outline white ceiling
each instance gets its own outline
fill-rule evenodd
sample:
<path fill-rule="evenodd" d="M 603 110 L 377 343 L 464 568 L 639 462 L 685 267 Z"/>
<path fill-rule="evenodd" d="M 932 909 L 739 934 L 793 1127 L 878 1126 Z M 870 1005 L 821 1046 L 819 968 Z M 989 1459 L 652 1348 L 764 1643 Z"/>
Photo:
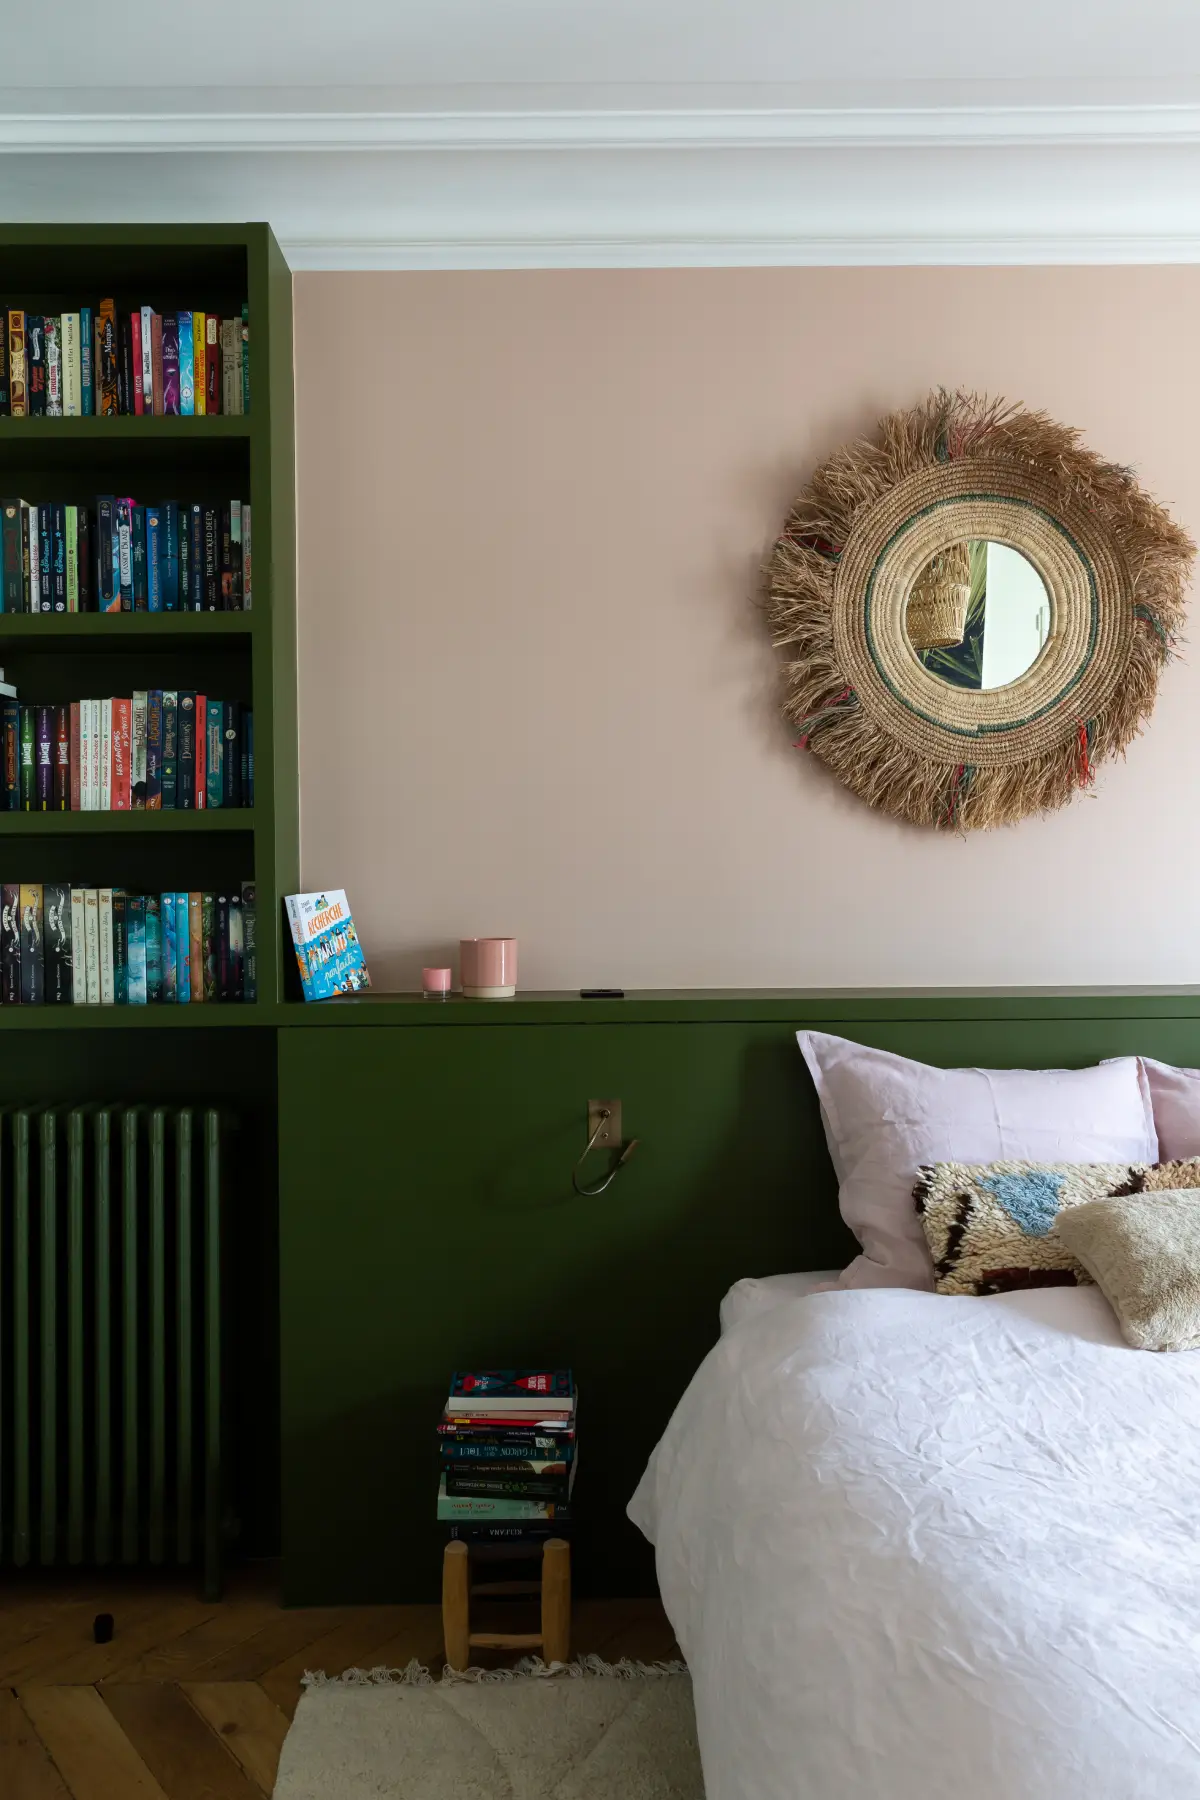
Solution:
<path fill-rule="evenodd" d="M 0 216 L 15 220 L 270 218 L 296 267 L 410 267 L 811 262 L 1200 260 L 1200 0 L 374 0 L 105 0 L 45 0 L 14 30 L 3 22 L 18 0 L 0 0 Z"/>
<path fill-rule="evenodd" d="M 1046 83 L 1200 78 L 1200 9 L 1193 0 L 354 0 L 332 7 L 327 0 L 205 0 L 197 10 L 154 0 L 58 0 L 22 13 L 30 29 L 5 29 L 2 85 L 7 88 L 178 88 L 182 49 L 190 84 L 220 86 L 235 68 L 235 84 L 252 88 L 380 85 L 407 88 L 499 84 L 650 84 L 976 82 L 980 79 Z"/>

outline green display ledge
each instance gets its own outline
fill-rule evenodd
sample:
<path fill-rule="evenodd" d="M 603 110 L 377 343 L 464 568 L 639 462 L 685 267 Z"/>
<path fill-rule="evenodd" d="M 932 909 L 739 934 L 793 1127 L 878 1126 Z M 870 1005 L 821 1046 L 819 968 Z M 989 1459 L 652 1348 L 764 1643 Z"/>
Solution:
<path fill-rule="evenodd" d="M 428 1001 L 420 994 L 378 994 L 316 1003 L 129 1007 L 0 1007 L 0 1029 L 154 1029 L 236 1028 L 309 1029 L 384 1027 L 446 1029 L 467 1026 L 534 1026 L 697 1023 L 828 1027 L 915 1022 L 1200 1019 L 1200 987 L 1183 988 L 1073 988 L 902 990 L 630 990 L 625 1000 L 584 1001 L 571 992 L 525 993 L 510 1001 Z"/>
<path fill-rule="evenodd" d="M 150 836 L 175 833 L 250 832 L 255 828 L 255 809 L 230 807 L 198 810 L 135 810 L 125 811 L 0 813 L 0 837 L 47 837 L 85 835 L 121 835 Z"/>
<path fill-rule="evenodd" d="M 254 614 L 241 612 L 170 612 L 43 614 L 0 612 L 0 639 L 29 644 L 42 643 L 60 648 L 79 642 L 93 648 L 99 639 L 107 647 L 124 642 L 144 648 L 149 640 L 171 641 L 184 637 L 248 636 L 253 628 Z"/>
<path fill-rule="evenodd" d="M 0 445 L 35 445 L 40 448 L 48 444 L 69 443 L 76 447 L 121 442 L 175 444 L 249 439 L 251 432 L 252 415 L 214 415 L 178 417 L 140 415 L 0 418 Z"/>

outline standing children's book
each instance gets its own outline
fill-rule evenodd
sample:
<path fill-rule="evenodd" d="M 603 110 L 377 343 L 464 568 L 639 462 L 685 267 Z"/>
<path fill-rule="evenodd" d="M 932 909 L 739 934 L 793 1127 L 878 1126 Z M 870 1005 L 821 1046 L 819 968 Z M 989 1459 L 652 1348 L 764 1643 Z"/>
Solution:
<path fill-rule="evenodd" d="M 327 892 L 287 896 L 286 905 L 304 993 L 305 1001 L 361 992 L 370 988 L 370 979 L 344 890 L 331 890 Z"/>

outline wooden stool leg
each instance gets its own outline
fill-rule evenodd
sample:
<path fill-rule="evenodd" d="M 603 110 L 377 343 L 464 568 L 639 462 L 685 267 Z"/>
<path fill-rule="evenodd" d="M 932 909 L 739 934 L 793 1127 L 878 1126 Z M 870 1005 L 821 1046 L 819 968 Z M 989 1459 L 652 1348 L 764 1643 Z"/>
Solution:
<path fill-rule="evenodd" d="M 543 1656 L 546 1663 L 567 1662 L 570 1656 L 571 1594 L 570 1571 L 570 1547 L 566 1540 L 552 1538 L 546 1541 L 543 1550 L 541 1609 Z"/>
<path fill-rule="evenodd" d="M 467 1545 L 460 1541 L 451 1541 L 444 1548 L 442 1597 L 445 1661 L 453 1670 L 465 1670 L 470 1664 L 469 1589 L 469 1558 Z"/>

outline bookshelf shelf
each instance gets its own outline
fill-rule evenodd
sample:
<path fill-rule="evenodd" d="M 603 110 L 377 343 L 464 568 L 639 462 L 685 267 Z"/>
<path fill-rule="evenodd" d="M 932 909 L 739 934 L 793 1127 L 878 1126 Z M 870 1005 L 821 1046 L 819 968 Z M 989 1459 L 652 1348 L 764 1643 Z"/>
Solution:
<path fill-rule="evenodd" d="M 178 645 L 181 640 L 199 638 L 209 642 L 223 638 L 245 639 L 253 632 L 254 613 L 219 612 L 30 614 L 0 612 L 0 643 L 13 642 L 29 647 L 102 649 L 143 648 Z"/>
<path fill-rule="evenodd" d="M 250 833 L 255 829 L 256 811 L 252 808 L 220 808 L 182 811 L 61 812 L 0 813 L 0 840 L 9 837 L 47 837 L 85 835 L 115 836 L 221 832 Z"/>
<path fill-rule="evenodd" d="M 0 418 L 0 447 L 70 443 L 73 456 L 82 447 L 92 449 L 102 445 L 138 443 L 167 444 L 248 440 L 252 437 L 253 415 L 228 415 L 176 417 L 120 416 Z"/>
<path fill-rule="evenodd" d="M 226 1003 L 194 1005 L 161 1004 L 150 1006 L 0 1006 L 0 1038 L 9 1033 L 53 1031 L 136 1030 L 197 1030 L 220 1028 L 244 1029 L 251 1026 L 268 1027 L 275 1025 L 277 1009 L 269 1005 Z"/>

